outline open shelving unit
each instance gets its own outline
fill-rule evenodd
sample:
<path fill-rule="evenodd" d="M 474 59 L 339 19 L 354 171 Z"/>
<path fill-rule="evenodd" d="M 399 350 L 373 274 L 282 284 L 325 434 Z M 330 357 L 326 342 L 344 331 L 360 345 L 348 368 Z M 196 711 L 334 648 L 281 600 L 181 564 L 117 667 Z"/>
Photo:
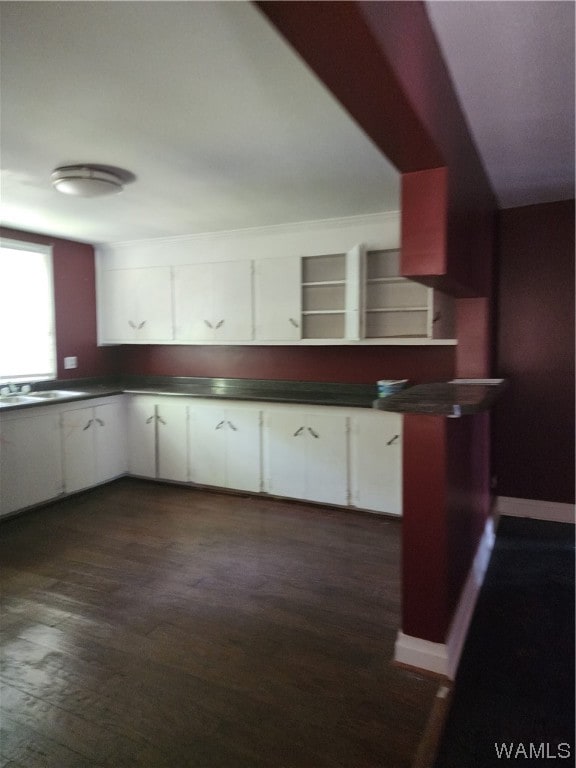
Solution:
<path fill-rule="evenodd" d="M 365 321 L 364 334 L 366 338 L 381 338 L 385 337 L 400 338 L 426 338 L 430 336 L 429 318 L 430 312 L 431 290 L 423 285 L 399 276 L 399 250 L 394 250 L 367 251 L 366 257 L 365 306 Z"/>
<path fill-rule="evenodd" d="M 302 339 L 332 339 L 345 338 L 346 301 L 346 254 L 335 254 L 334 255 L 306 257 L 302 258 Z"/>

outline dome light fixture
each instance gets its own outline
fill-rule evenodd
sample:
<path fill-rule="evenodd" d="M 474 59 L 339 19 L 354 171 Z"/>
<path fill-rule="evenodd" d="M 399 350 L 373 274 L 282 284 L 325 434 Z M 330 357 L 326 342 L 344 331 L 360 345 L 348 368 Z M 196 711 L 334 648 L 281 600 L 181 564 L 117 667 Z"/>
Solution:
<path fill-rule="evenodd" d="M 117 174 L 107 169 L 93 165 L 83 164 L 58 167 L 51 173 L 51 181 L 55 189 L 62 194 L 80 197 L 98 197 L 118 193 L 123 190 L 124 180 Z"/>

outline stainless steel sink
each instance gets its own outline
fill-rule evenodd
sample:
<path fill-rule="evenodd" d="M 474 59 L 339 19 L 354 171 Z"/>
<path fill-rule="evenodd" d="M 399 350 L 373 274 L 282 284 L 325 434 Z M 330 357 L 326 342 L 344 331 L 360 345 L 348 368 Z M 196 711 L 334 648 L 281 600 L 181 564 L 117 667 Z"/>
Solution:
<path fill-rule="evenodd" d="M 29 394 L 33 398 L 46 399 L 59 399 L 69 397 L 79 397 L 86 396 L 87 393 L 78 391 L 68 390 L 48 390 L 44 391 L 40 391 Z"/>
<path fill-rule="evenodd" d="M 73 390 L 48 390 L 44 391 L 32 392 L 24 394 L 12 394 L 0 396 L 0 408 L 4 409 L 10 406 L 40 404 L 47 401 L 55 401 L 73 398 L 79 398 L 87 396 L 85 392 Z"/>
<path fill-rule="evenodd" d="M 0 397 L 0 404 L 5 405 L 13 405 L 18 404 L 31 403 L 36 401 L 34 397 L 26 395 L 4 395 Z"/>

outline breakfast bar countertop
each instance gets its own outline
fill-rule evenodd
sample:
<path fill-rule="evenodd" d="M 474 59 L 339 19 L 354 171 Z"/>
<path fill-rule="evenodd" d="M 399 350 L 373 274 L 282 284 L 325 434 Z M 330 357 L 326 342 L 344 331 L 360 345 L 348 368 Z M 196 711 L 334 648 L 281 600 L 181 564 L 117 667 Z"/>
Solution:
<path fill-rule="evenodd" d="M 502 379 L 455 379 L 451 381 L 421 384 L 407 388 L 395 394 L 379 398 L 372 403 L 375 409 L 399 413 L 433 415 L 440 415 L 454 417 L 476 414 L 491 408 L 506 386 L 506 381 Z"/>

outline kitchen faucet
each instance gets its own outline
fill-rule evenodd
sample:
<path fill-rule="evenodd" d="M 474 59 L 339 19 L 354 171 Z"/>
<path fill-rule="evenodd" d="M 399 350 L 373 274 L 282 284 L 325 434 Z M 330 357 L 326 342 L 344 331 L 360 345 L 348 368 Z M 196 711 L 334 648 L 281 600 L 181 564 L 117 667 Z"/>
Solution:
<path fill-rule="evenodd" d="M 15 395 L 20 393 L 23 394 L 27 394 L 31 389 L 30 385 L 26 384 L 19 387 L 18 385 L 12 382 L 7 382 L 5 386 L 0 389 L 0 395 L 5 396 Z"/>

